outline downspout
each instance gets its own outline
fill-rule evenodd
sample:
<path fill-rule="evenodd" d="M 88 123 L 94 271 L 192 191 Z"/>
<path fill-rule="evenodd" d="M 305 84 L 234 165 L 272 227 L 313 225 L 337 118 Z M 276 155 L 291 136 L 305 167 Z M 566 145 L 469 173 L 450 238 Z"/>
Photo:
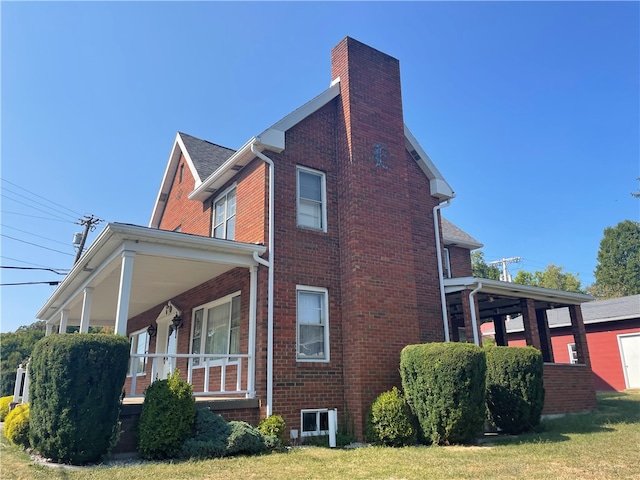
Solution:
<path fill-rule="evenodd" d="M 272 416 L 273 400 L 273 326 L 274 328 L 273 315 L 274 263 L 274 191 L 274 165 L 272 160 L 256 149 L 255 142 L 251 144 L 251 152 L 266 163 L 269 167 L 269 189 L 268 244 L 269 262 L 263 259 L 254 252 L 253 256 L 256 261 L 268 268 L 268 308 L 267 357 L 267 384 L 266 417 Z"/>
<path fill-rule="evenodd" d="M 440 234 L 438 211 L 450 205 L 450 199 L 447 199 L 446 201 L 437 205 L 433 209 L 433 216 L 435 232 L 438 274 L 443 321 L 444 329 L 445 342 L 450 342 L 450 337 L 448 319 L 448 315 L 446 303 L 446 299 L 443 274 L 442 257 Z"/>
<path fill-rule="evenodd" d="M 474 344 L 479 346 L 479 341 L 478 334 L 476 313 L 475 302 L 475 294 L 482 289 L 482 282 L 478 282 L 476 288 L 470 292 L 469 297 L 473 332 Z"/>

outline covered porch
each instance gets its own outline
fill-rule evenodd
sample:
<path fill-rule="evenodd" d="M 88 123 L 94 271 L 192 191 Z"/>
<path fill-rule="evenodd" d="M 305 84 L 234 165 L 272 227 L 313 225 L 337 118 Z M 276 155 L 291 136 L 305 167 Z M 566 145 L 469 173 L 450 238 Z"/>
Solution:
<path fill-rule="evenodd" d="M 266 250 L 264 246 L 117 223 L 109 223 L 36 315 L 47 324 L 47 334 L 66 332 L 68 326 L 77 326 L 80 332 L 89 332 L 90 327 L 111 327 L 115 334 L 128 336 L 131 343 L 131 358 L 125 389 L 125 398 L 143 397 L 144 390 L 150 383 L 179 369 L 183 378 L 193 385 L 195 397 L 255 398 L 256 344 L 256 330 L 258 305 L 258 265 Z M 234 292 L 218 299 L 221 284 Z M 211 315 L 210 327 L 206 327 L 206 315 Z"/>

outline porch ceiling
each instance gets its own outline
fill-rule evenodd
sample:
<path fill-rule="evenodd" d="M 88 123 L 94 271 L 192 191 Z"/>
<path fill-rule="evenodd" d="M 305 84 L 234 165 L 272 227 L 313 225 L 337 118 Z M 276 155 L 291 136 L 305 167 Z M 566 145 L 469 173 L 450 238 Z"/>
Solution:
<path fill-rule="evenodd" d="M 170 232 L 123 224 L 109 224 L 78 262 L 38 313 L 36 317 L 57 325 L 60 321 L 60 312 L 64 309 L 68 311 L 68 325 L 79 325 L 83 306 L 83 293 L 86 287 L 93 288 L 90 319 L 90 326 L 113 326 L 115 323 L 123 259 L 122 252 L 134 252 L 130 300 L 128 314 L 130 318 L 170 299 L 183 292 L 237 267 L 249 267 L 257 265 L 253 257 L 253 251 L 260 255 L 266 251 L 264 246 Z"/>

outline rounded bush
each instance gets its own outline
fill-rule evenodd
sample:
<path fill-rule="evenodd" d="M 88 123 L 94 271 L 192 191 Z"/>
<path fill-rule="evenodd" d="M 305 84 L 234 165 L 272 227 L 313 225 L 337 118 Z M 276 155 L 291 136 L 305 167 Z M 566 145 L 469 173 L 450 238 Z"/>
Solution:
<path fill-rule="evenodd" d="M 278 415 L 272 415 L 261 420 L 258 425 L 258 429 L 263 436 L 275 436 L 282 442 L 284 442 L 285 433 L 286 429 L 286 425 L 285 421 L 282 416 Z"/>
<path fill-rule="evenodd" d="M 139 451 L 142 457 L 148 459 L 160 459 L 173 458 L 180 455 L 182 444 L 191 436 L 195 417 L 195 400 L 192 394 L 192 386 L 180 378 L 177 370 L 168 379 L 156 381 L 147 388 L 139 422 Z"/>
<path fill-rule="evenodd" d="M 395 387 L 391 390 L 380 394 L 372 404 L 369 418 L 370 424 L 370 431 L 373 437 L 374 442 L 389 446 L 397 447 L 412 444 L 415 438 L 415 430 L 412 424 L 411 417 L 411 412 L 405 399 L 401 392 Z"/>
<path fill-rule="evenodd" d="M 2 397 L 0 399 L 0 422 L 4 422 L 7 415 L 8 415 L 10 407 L 11 402 L 13 402 L 13 395 Z"/>
<path fill-rule="evenodd" d="M 29 435 L 29 404 L 22 404 L 17 406 L 9 412 L 5 419 L 5 436 L 13 443 L 27 448 L 30 446 Z"/>
<path fill-rule="evenodd" d="M 228 438 L 231 432 L 231 428 L 227 422 L 219 415 L 213 413 L 207 408 L 196 410 L 194 426 L 195 432 L 193 436 L 185 441 L 181 448 L 181 456 L 185 458 L 195 458 L 199 459 L 214 458 L 219 458 L 226 455 L 226 451 Z"/>
<path fill-rule="evenodd" d="M 470 442 L 482 431 L 485 418 L 485 379 L 486 365 L 484 353 L 480 347 L 464 343 L 430 343 L 426 344 L 406 346 L 402 351 L 400 369 L 405 396 L 410 407 L 417 418 L 422 438 L 435 444 L 450 444 Z"/>
<path fill-rule="evenodd" d="M 238 454 L 252 455 L 262 453 L 265 449 L 265 444 L 264 439 L 257 428 L 245 422 L 239 421 L 231 421 L 229 424 L 231 428 L 231 432 L 228 438 L 227 447 L 227 455 L 240 455 Z"/>
<path fill-rule="evenodd" d="M 486 401 L 489 419 L 493 424 L 507 433 L 517 434 L 533 429 L 539 424 L 544 402 L 543 371 L 543 359 L 540 351 L 532 347 L 499 347 L 486 348 L 486 362 L 487 366 L 486 383 Z"/>

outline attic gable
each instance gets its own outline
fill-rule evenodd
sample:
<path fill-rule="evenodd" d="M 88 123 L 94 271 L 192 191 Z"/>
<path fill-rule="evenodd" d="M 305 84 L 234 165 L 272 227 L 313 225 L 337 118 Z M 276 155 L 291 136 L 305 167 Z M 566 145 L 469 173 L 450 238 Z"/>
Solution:
<path fill-rule="evenodd" d="M 484 245 L 479 242 L 461 229 L 445 218 L 441 217 L 442 232 L 443 240 L 445 246 L 456 246 L 473 250 L 480 248 Z"/>

